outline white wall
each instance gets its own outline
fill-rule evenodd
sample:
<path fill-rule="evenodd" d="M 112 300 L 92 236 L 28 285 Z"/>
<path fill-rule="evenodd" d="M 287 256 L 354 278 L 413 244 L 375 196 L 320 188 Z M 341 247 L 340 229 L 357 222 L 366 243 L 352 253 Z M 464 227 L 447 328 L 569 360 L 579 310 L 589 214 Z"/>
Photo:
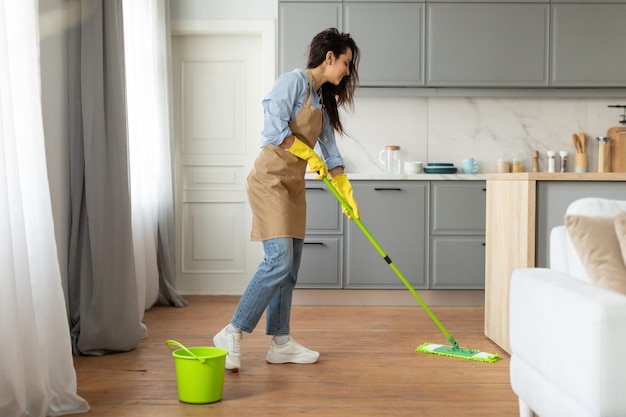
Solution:
<path fill-rule="evenodd" d="M 564 150 L 569 152 L 568 171 L 574 171 L 572 133 L 582 131 L 588 134 L 589 170 L 597 170 L 597 153 L 596 136 L 605 136 L 609 127 L 617 126 L 621 110 L 608 108 L 607 104 L 619 104 L 625 102 L 624 98 L 592 99 L 566 98 L 561 99 L 549 98 L 403 98 L 357 97 L 354 113 L 345 113 L 347 130 L 352 136 L 339 139 L 340 148 L 344 156 L 347 171 L 363 173 L 376 173 L 384 171 L 378 160 L 378 152 L 387 144 L 401 145 L 401 157 L 405 160 L 420 160 L 426 162 L 452 162 L 458 166 L 461 160 L 468 157 L 478 157 L 481 173 L 495 172 L 497 159 L 502 155 L 509 159 L 517 156 L 524 161 L 527 171 L 532 167 L 532 150 L 540 150 L 540 169 L 547 172 L 546 151 L 551 150 L 557 151 Z"/>

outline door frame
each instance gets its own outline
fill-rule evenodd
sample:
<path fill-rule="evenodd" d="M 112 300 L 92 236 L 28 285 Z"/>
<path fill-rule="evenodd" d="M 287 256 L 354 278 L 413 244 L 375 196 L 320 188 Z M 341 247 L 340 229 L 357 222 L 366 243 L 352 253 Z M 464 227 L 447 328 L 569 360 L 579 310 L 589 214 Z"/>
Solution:
<path fill-rule="evenodd" d="M 171 20 L 169 34 L 170 39 L 176 36 L 254 36 L 261 41 L 261 63 L 258 69 L 261 80 L 261 87 L 263 91 L 269 91 L 275 82 L 277 65 L 276 60 L 276 20 Z M 248 277 L 252 275 L 263 255 L 261 246 L 248 241 L 245 251 L 244 270 L 241 275 Z M 232 289 L 217 289 L 209 290 L 205 288 L 184 289 L 183 294 L 238 295 L 242 295 L 245 285 L 234 293 Z M 178 242 L 181 231 L 177 229 L 176 233 L 177 247 L 177 259 L 176 264 L 177 278 L 180 271 L 182 259 L 179 259 L 179 246 Z M 174 115 L 172 112 L 172 141 L 175 141 L 174 126 Z M 175 171 L 174 176 L 178 184 L 180 173 Z M 175 210 L 179 210 L 178 203 L 178 197 L 176 197 Z M 176 213 L 177 220 L 181 213 Z M 179 165 L 176 161 L 175 166 Z"/>

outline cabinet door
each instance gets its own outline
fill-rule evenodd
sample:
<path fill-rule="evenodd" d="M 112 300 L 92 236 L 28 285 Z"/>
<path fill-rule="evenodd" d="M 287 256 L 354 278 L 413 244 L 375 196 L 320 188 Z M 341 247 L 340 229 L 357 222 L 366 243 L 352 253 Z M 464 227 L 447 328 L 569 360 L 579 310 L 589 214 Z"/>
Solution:
<path fill-rule="evenodd" d="M 339 204 L 334 196 L 320 180 L 306 180 L 307 226 L 297 284 L 297 288 L 342 288 L 343 252 L 343 228 L 342 215 Z"/>
<path fill-rule="evenodd" d="M 552 48 L 550 85 L 560 87 L 602 87 L 626 87 L 626 57 L 624 41 L 626 37 L 626 4 L 552 4 Z"/>
<path fill-rule="evenodd" d="M 431 277 L 430 288 L 435 289 L 484 289 L 485 275 L 485 238 L 483 234 L 478 236 L 433 236 L 431 240 L 431 252 L 430 273 Z"/>
<path fill-rule="evenodd" d="M 307 219 L 306 226 L 306 234 L 342 234 L 342 214 L 339 204 L 334 196 L 326 186 L 319 180 L 306 182 Z"/>
<path fill-rule="evenodd" d="M 359 73 L 360 85 L 365 87 L 396 86 L 422 86 L 424 82 L 423 74 L 424 40 L 424 3 L 382 3 L 365 2 L 361 3 L 344 3 L 344 31 L 349 33 L 355 40 L 361 52 L 361 59 L 359 67 Z"/>
<path fill-rule="evenodd" d="M 341 288 L 342 254 L 343 249 L 341 236 L 313 235 L 307 235 L 304 241 L 303 252 L 297 282 L 297 288 Z"/>
<path fill-rule="evenodd" d="M 431 185 L 431 232 L 437 234 L 484 234 L 486 218 L 486 186 L 484 181 L 433 181 Z"/>
<path fill-rule="evenodd" d="M 353 181 L 354 195 L 359 204 L 362 222 L 407 280 L 416 288 L 426 288 L 426 275 L 425 258 L 427 238 L 426 218 L 428 187 L 428 182 L 398 181 Z M 404 284 L 390 267 L 355 223 L 348 220 L 346 231 L 346 288 L 404 288 Z"/>
<path fill-rule="evenodd" d="M 607 181 L 603 182 L 593 181 L 586 182 L 582 181 L 542 181 L 537 184 L 536 205 L 536 240 L 535 244 L 536 252 L 535 267 L 549 267 L 549 238 L 552 228 L 564 224 L 564 217 L 568 206 L 577 199 L 591 197 L 612 199 L 621 198 L 626 195 L 626 183 L 621 181 Z"/>
<path fill-rule="evenodd" d="M 439 3 L 427 5 L 427 54 L 426 85 L 432 87 L 440 86 L 479 87 L 499 87 L 528 86 L 544 87 L 548 85 L 548 18 L 549 8 L 548 4 L 462 4 Z"/>
<path fill-rule="evenodd" d="M 341 3 L 317 3 L 307 2 L 301 3 L 279 2 L 278 35 L 278 74 L 291 71 L 296 68 L 306 68 L 307 49 L 313 37 L 321 31 L 330 27 L 341 29 Z"/>

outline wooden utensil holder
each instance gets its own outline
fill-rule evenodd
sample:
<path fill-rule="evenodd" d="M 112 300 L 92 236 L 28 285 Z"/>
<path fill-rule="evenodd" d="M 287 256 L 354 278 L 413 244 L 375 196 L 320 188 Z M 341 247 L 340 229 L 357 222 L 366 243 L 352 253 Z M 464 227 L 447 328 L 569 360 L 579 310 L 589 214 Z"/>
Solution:
<path fill-rule="evenodd" d="M 587 172 L 588 161 L 587 154 L 585 153 L 576 153 L 575 156 L 575 172 Z"/>

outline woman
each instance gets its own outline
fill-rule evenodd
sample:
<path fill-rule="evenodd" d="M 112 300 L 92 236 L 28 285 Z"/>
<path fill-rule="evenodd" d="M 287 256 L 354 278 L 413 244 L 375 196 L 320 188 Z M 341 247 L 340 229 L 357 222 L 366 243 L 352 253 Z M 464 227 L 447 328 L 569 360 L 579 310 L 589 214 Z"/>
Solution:
<path fill-rule="evenodd" d="M 335 142 L 334 132 L 344 133 L 338 110 L 340 106 L 352 107 L 354 92 L 358 84 L 359 49 L 351 37 L 332 28 L 316 35 L 310 43 L 307 70 L 297 69 L 278 78 L 269 94 L 263 99 L 264 125 L 261 141 L 261 150 L 247 179 L 247 192 L 253 215 L 251 239 L 263 242 L 264 258 L 247 287 L 229 324 L 213 337 L 215 346 L 228 350 L 225 367 L 237 373 L 240 366 L 240 348 L 243 331 L 251 334 L 266 309 L 266 334 L 274 336 L 266 359 L 270 363 L 316 363 L 320 354 L 303 346 L 290 338 L 290 315 L 293 290 L 296 284 L 306 226 L 305 175 L 307 164 L 311 170 L 318 173 L 318 178 L 330 175 L 332 183 L 350 206 L 355 216 L 359 216 L 358 206 L 352 194 L 352 188 L 344 172 L 343 160 Z M 312 149 L 318 144 L 322 158 Z"/>

